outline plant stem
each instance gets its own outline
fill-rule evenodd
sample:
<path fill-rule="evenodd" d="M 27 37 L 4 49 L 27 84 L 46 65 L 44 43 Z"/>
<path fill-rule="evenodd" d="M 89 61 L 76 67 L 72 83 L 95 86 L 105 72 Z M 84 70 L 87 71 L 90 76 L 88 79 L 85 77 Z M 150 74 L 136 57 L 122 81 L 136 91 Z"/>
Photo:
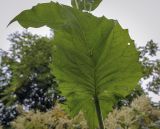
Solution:
<path fill-rule="evenodd" d="M 84 10 L 86 10 L 86 0 L 84 0 Z"/>
<path fill-rule="evenodd" d="M 92 3 L 90 3 L 89 13 L 90 11 L 91 13 L 92 7 Z"/>
<path fill-rule="evenodd" d="M 75 2 L 77 9 L 79 9 L 79 5 L 77 0 L 75 0 Z"/>
<path fill-rule="evenodd" d="M 104 129 L 104 126 L 102 114 L 100 106 L 98 97 L 96 96 L 95 95 L 94 99 L 96 110 L 97 115 L 98 119 L 99 127 L 100 129 Z"/>

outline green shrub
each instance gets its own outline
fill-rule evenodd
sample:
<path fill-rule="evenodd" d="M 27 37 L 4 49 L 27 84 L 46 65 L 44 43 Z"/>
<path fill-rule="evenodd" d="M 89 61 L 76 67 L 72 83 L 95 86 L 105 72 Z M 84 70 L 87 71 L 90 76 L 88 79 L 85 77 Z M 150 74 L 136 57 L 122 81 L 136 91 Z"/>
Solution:
<path fill-rule="evenodd" d="M 150 100 L 145 96 L 141 96 L 137 98 L 131 103 L 130 107 L 123 107 L 119 110 L 115 109 L 113 112 L 109 113 L 108 117 L 105 121 L 105 126 L 106 124 L 107 129 L 159 129 L 160 127 L 160 122 L 158 125 L 158 121 L 160 121 L 160 111 L 152 106 Z"/>
<path fill-rule="evenodd" d="M 80 114 L 75 117 L 76 118 L 70 119 L 69 117 L 66 113 L 57 106 L 57 107 L 53 108 L 55 109 L 47 112 L 46 113 L 37 111 L 38 112 L 29 111 L 31 112 L 24 112 L 23 115 L 19 116 L 13 123 L 12 121 L 12 126 L 16 129 L 87 129 L 87 125 L 86 121 L 85 121 L 82 113 L 78 113 Z"/>
<path fill-rule="evenodd" d="M 160 116 L 160 110 L 152 106 L 150 100 L 145 96 L 141 96 L 133 100 L 130 106 L 124 106 L 119 110 L 114 108 L 113 112 L 109 113 L 108 117 L 104 122 L 106 129 L 159 129 L 160 127 Z M 27 112 L 21 113 L 24 114 L 20 116 L 13 122 L 12 123 L 12 127 L 15 129 L 89 129 L 87 125 L 87 123 L 82 112 L 81 112 L 75 117 L 72 120 L 70 116 L 69 116 L 57 105 L 53 110 L 46 112 L 47 113 L 36 111 L 38 112 L 29 111 L 31 112 Z"/>

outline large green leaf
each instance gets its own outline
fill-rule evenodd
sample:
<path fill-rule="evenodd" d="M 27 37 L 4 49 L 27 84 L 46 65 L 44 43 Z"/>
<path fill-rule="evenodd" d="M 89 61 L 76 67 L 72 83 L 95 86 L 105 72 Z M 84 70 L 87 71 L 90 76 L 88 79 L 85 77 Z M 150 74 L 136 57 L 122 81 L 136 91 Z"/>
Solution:
<path fill-rule="evenodd" d="M 71 0 L 71 3 L 74 8 L 78 8 L 80 10 L 92 11 L 95 10 L 102 1 L 103 0 Z"/>
<path fill-rule="evenodd" d="M 116 96 L 125 96 L 129 94 L 135 87 L 137 83 L 141 76 L 141 66 L 139 62 L 139 54 L 136 49 L 133 41 L 130 37 L 127 30 L 122 29 L 118 22 L 113 20 L 110 20 L 104 17 L 99 18 L 92 15 L 88 13 L 84 13 L 76 9 L 56 3 L 51 2 L 38 5 L 29 10 L 24 11 L 12 20 L 11 22 L 18 21 L 22 26 L 26 28 L 31 27 L 38 27 L 46 25 L 54 30 L 55 34 L 54 41 L 54 52 L 53 50 L 54 58 L 53 71 L 59 81 L 59 86 L 62 93 L 64 95 L 67 97 L 67 104 L 70 110 L 70 112 L 73 116 L 77 114 L 80 110 L 83 111 L 88 122 L 90 129 L 95 129 L 97 126 L 97 120 L 94 102 L 94 96 L 98 97 L 103 116 L 106 117 L 108 112 L 112 110 L 112 106 L 116 101 Z"/>

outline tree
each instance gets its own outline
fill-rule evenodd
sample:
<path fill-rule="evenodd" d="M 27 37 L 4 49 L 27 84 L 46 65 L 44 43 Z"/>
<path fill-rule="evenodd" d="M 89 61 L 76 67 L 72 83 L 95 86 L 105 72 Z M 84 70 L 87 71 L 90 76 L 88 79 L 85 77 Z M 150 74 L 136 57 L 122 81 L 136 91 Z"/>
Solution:
<path fill-rule="evenodd" d="M 56 89 L 57 85 L 55 79 L 55 78 L 51 73 L 49 66 L 52 60 L 50 39 L 49 39 L 45 37 L 39 37 L 39 36 L 24 32 L 24 33 L 21 34 L 17 33 L 10 35 L 9 39 L 12 43 L 12 46 L 10 50 L 10 55 L 8 55 L 4 62 L 10 71 L 11 75 L 9 84 L 8 85 L 3 92 L 4 97 L 3 98 L 3 102 L 10 102 L 12 99 L 14 94 L 14 100 L 19 102 L 20 103 L 25 105 L 26 106 L 30 106 L 30 108 L 39 109 L 42 111 L 47 111 L 45 110 L 52 107 L 57 96 Z"/>
<path fill-rule="evenodd" d="M 3 129 L 7 129 L 7 127 L 10 127 L 10 122 L 14 120 L 19 114 L 20 116 L 20 113 L 18 111 L 16 106 L 15 105 L 7 107 L 8 106 L 6 106 L 2 103 L 0 103 L 0 126 L 3 126 Z"/>
<path fill-rule="evenodd" d="M 12 44 L 9 53 L 3 52 L 2 57 L 2 61 L 0 71 L 1 72 L 0 77 L 0 97 L 3 103 L 1 103 L 0 113 L 3 117 L 0 118 L 0 123 L 4 125 L 9 125 L 9 122 L 19 114 L 16 108 L 16 104 L 21 104 L 25 106 L 25 110 L 35 109 L 34 110 L 46 111 L 53 107 L 59 96 L 59 92 L 57 89 L 57 83 L 53 74 L 52 74 L 49 66 L 53 59 L 52 54 L 52 49 L 51 51 L 52 46 L 51 41 L 50 43 L 51 38 L 41 37 L 37 35 L 33 35 L 28 32 L 23 32 L 22 34 L 18 33 L 10 34 L 9 39 Z M 5 110 L 6 116 L 4 113 Z"/>
<path fill-rule="evenodd" d="M 16 106 L 14 105 L 12 105 L 8 107 L 3 104 L 1 100 L 0 101 L 0 125 L 3 125 L 5 127 L 9 126 L 10 121 L 14 120 L 17 115 L 19 114 L 17 110 L 16 111 Z M 6 65 L 5 66 L 3 61 L 1 61 L 0 68 L 0 97 L 2 97 L 3 90 L 4 90 L 9 83 L 10 77 L 9 75 L 11 74 Z M 0 50 L 0 57 L 4 59 L 5 58 L 7 58 L 8 53 L 2 50 Z"/>
<path fill-rule="evenodd" d="M 54 29 L 55 35 L 54 39 L 53 46 L 54 61 L 52 65 L 53 71 L 59 83 L 59 88 L 63 95 L 67 97 L 67 104 L 70 111 L 71 115 L 75 116 L 81 110 L 84 114 L 87 121 L 90 129 L 95 129 L 99 122 L 99 128 L 104 129 L 103 121 L 103 117 L 107 116 L 108 112 L 112 110 L 112 107 L 117 100 L 115 96 L 126 96 L 131 93 L 137 84 L 139 79 L 142 75 L 141 70 L 141 65 L 138 60 L 139 60 L 139 54 L 136 49 L 133 41 L 129 36 L 127 30 L 123 30 L 117 21 L 108 19 L 104 17 L 98 18 L 90 14 L 91 13 L 82 12 L 76 9 L 63 5 L 56 3 L 52 2 L 38 5 L 29 10 L 24 11 L 19 15 L 14 18 L 11 22 L 18 21 L 22 26 L 26 28 L 31 27 L 38 27 L 46 25 L 52 29 Z"/>
<path fill-rule="evenodd" d="M 144 80 L 149 80 L 148 84 L 147 85 L 147 89 L 150 91 L 154 92 L 154 93 L 159 95 L 160 93 L 160 61 L 159 57 L 158 59 L 155 58 L 157 54 L 160 50 L 159 51 L 158 44 L 154 42 L 152 41 L 154 40 L 151 40 L 147 42 L 146 46 L 142 47 L 139 48 L 140 54 L 141 52 L 140 57 L 140 59 L 144 68 L 144 72 L 143 70 L 144 76 Z"/>

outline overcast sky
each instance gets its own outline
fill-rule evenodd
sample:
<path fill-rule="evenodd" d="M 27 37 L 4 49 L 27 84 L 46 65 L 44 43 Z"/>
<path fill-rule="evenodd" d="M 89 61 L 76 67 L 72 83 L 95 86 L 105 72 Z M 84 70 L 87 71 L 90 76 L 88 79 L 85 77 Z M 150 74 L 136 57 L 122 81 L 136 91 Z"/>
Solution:
<path fill-rule="evenodd" d="M 129 29 L 129 32 L 132 39 L 134 39 L 137 46 L 145 45 L 148 40 L 152 39 L 160 45 L 160 0 L 103 0 L 103 1 L 93 14 L 97 16 L 101 16 L 103 15 L 109 18 L 118 20 L 120 24 L 121 24 L 123 28 Z M 7 41 L 7 36 L 11 33 L 15 32 L 16 31 L 21 31 L 24 29 L 17 24 L 19 23 L 14 22 L 16 23 L 11 24 L 8 28 L 6 27 L 9 22 L 13 18 L 18 14 L 25 9 L 29 9 L 30 8 L 38 3 L 42 3 L 52 1 L 50 0 L 1 0 L 0 7 L 0 48 L 5 49 L 3 50 L 8 50 L 9 46 L 9 41 Z M 48 35 L 50 30 L 46 27 L 44 27 L 40 29 L 28 29 L 33 33 L 35 33 L 43 35 Z M 71 5 L 70 4 L 70 0 L 57 0 L 58 1 L 63 4 Z M 158 99 L 157 96 L 156 99 Z"/>
<path fill-rule="evenodd" d="M 135 41 L 138 46 L 140 45 L 144 45 L 148 40 L 152 39 L 156 42 L 160 42 L 160 0 L 103 0 L 103 1 L 93 14 L 99 16 L 105 15 L 108 18 L 117 19 L 121 25 L 125 28 L 129 29 L 130 34 L 131 36 Z M 0 9 L 0 48 L 2 48 L 6 50 L 9 48 L 9 43 L 6 39 L 9 34 L 14 32 L 17 31 L 22 31 L 22 28 L 17 24 L 19 23 L 14 23 L 7 28 L 6 27 L 10 20 L 13 18 L 23 10 L 25 9 L 29 9 L 30 8 L 38 3 L 47 2 L 52 1 L 50 0 L 1 0 Z M 48 34 L 48 29 L 43 27 L 43 31 L 41 30 L 30 29 L 32 32 L 37 33 L 44 34 L 42 35 Z M 70 5 L 70 0 L 57 0 L 61 3 Z"/>

